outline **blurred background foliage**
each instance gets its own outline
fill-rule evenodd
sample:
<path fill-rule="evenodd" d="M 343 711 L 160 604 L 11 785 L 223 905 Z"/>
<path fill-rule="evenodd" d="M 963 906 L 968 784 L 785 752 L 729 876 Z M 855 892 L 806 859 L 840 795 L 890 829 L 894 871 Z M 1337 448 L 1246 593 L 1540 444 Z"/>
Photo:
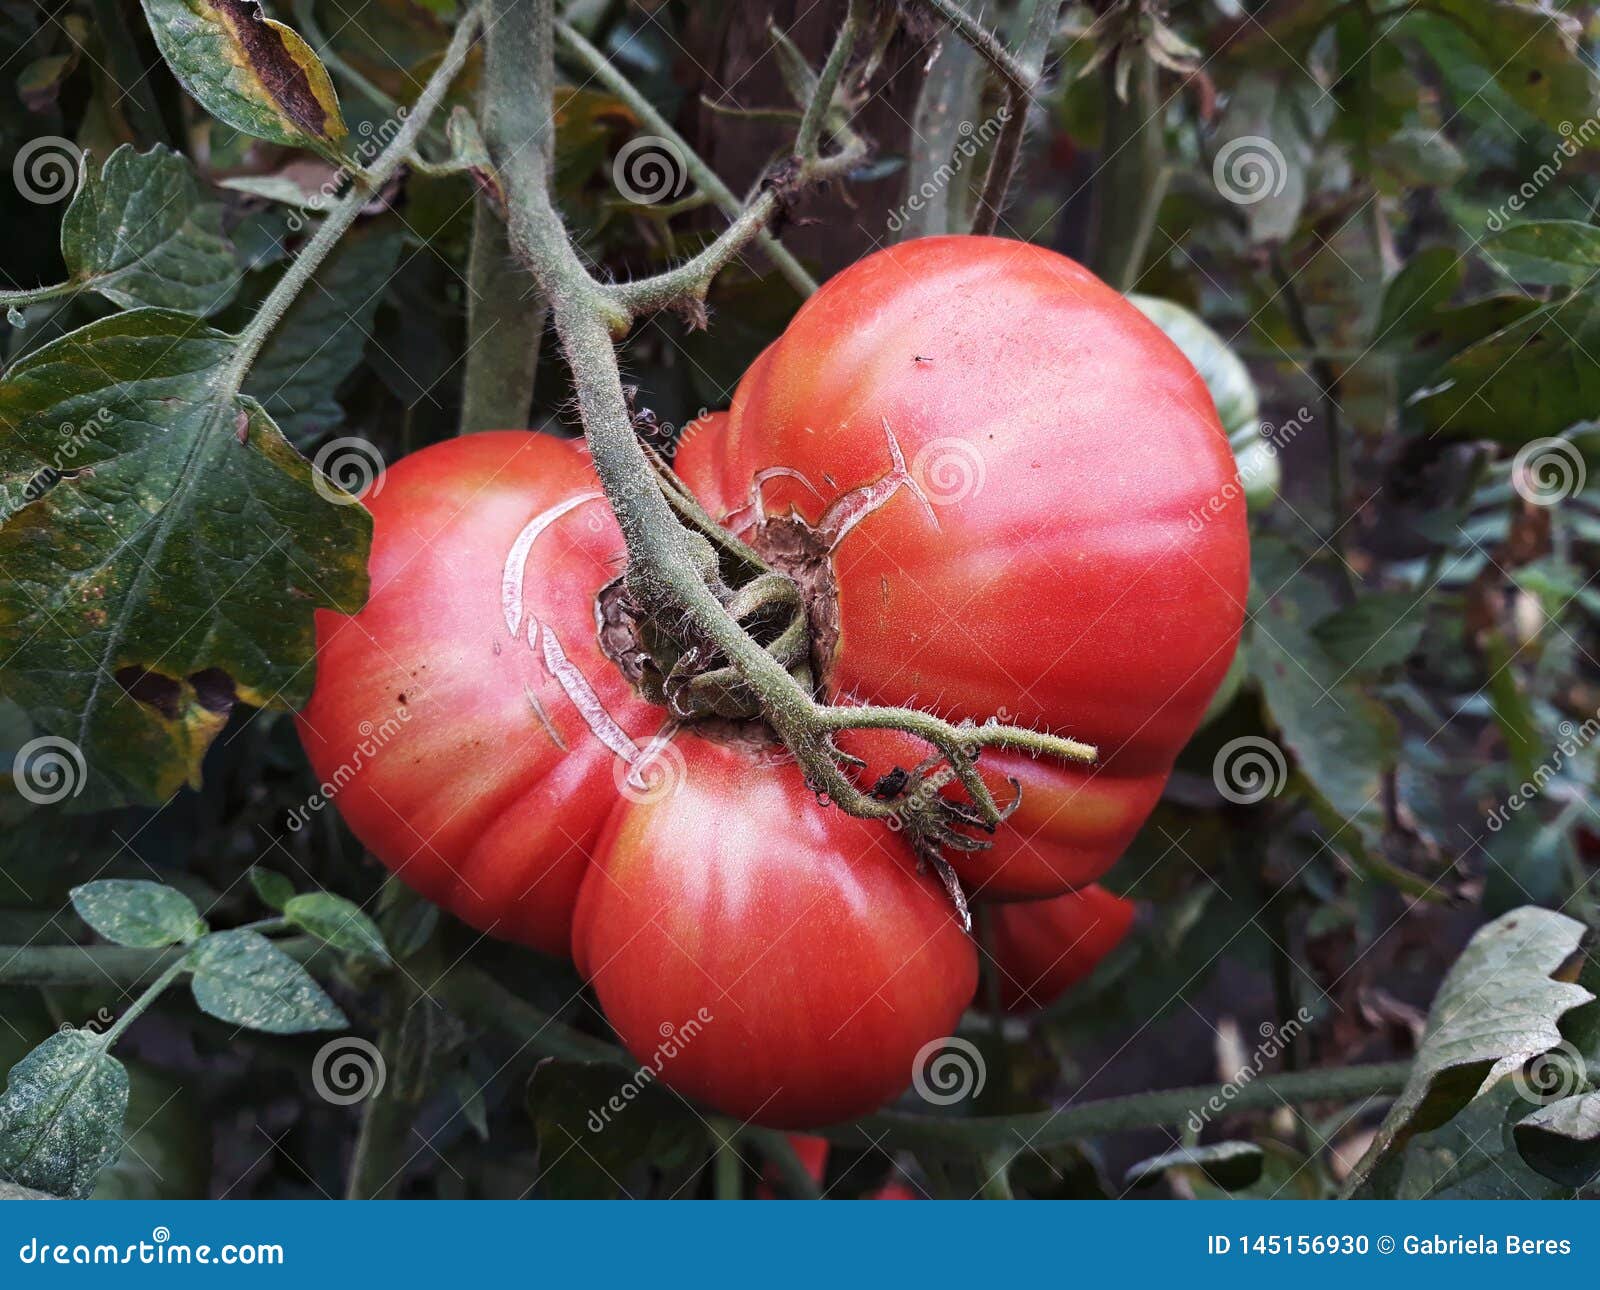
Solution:
<path fill-rule="evenodd" d="M 1227 692 L 1182 759 L 1165 799 L 1107 884 L 1140 900 L 1136 931 L 1089 982 L 1036 1019 L 971 1022 L 992 1074 L 973 1113 L 1028 1112 L 1080 1097 L 1231 1079 L 1270 1027 L 1310 1018 L 1270 1066 L 1303 1069 L 1405 1057 L 1415 1049 L 1437 984 L 1475 929 L 1506 910 L 1536 903 L 1594 925 L 1595 813 L 1599 496 L 1581 481 L 1600 467 L 1599 119 L 1594 6 L 1467 0 L 1385 4 L 1378 0 L 1181 0 L 1066 9 L 1001 231 L 1079 257 L 1120 287 L 1192 310 L 1243 366 L 1215 356 L 1221 408 L 1241 452 L 1253 453 L 1254 617 Z M 287 714 L 239 709 L 205 760 L 203 786 L 160 807 L 78 813 L 0 793 L 0 945 L 87 941 L 65 893 L 89 877 L 155 877 L 189 893 L 223 925 L 260 916 L 245 870 L 259 864 L 382 910 L 391 946 L 419 980 L 465 962 L 513 998 L 599 1038 L 605 1025 L 567 968 L 474 935 L 393 892 L 330 810 L 295 831 L 286 817 L 315 788 Z M 307 454 L 338 434 L 366 437 L 390 460 L 456 432 L 462 393 L 472 180 L 410 172 L 373 203 L 286 327 L 293 382 L 268 408 Z M 42 136 L 61 136 L 101 161 L 122 142 L 184 152 L 221 217 L 242 277 L 218 325 L 246 318 L 308 234 L 329 163 L 230 131 L 185 96 L 159 59 L 137 5 L 123 0 L 0 0 L 0 134 L 8 157 Z M 179 1000 L 163 1002 L 125 1043 L 133 1086 L 127 1152 L 98 1185 L 102 1195 L 338 1195 L 360 1116 L 315 1096 L 308 1075 L 313 1039 L 232 1032 Z M 357 1026 L 400 1056 L 398 1191 L 420 1197 L 582 1193 L 603 1183 L 539 1155 L 576 1075 L 542 1070 L 477 1008 L 422 1002 L 363 972 L 338 968 L 332 988 Z M 794 127 L 768 20 L 816 62 L 844 5 L 587 1 L 567 13 L 737 194 L 785 151 Z M 966 224 L 983 166 L 970 162 L 910 216 L 905 201 L 937 167 L 937 123 L 985 121 L 1000 104 L 970 52 L 922 18 L 896 34 L 856 124 L 875 151 L 850 182 L 806 196 L 782 240 L 818 280 L 900 235 Z M 562 56 L 558 200 L 589 259 L 620 278 L 669 263 L 706 242 L 724 218 L 704 204 L 636 205 L 617 194 L 611 162 L 641 126 L 636 110 Z M 798 307 L 797 290 L 755 251 L 712 288 L 709 329 L 663 314 L 626 342 L 624 369 L 666 440 L 701 409 L 725 407 L 739 374 Z M 302 32 L 328 65 L 354 138 L 378 137 L 437 62 L 455 12 L 450 0 L 296 0 L 267 7 Z M 1373 1109 L 1232 1112 L 1200 1136 L 1252 1142 L 1242 1173 L 1220 1159 L 1148 1169 L 1138 1194 L 1324 1194 L 1336 1188 L 1373 1134 Z M 615 1167 L 632 1194 L 708 1194 L 716 1183 L 700 1129 L 669 1104 L 644 1117 Z M 1015 1164 L 1013 1188 L 1034 1196 L 1123 1194 L 1128 1165 L 1175 1145 L 1159 1130 L 1072 1145 Z M 0 288 L 23 289 L 62 279 L 59 206 L 0 183 Z M 0 1068 L 61 1025 L 121 1007 L 126 986 L 0 989 Z M 903 1169 L 920 1192 L 965 1194 L 961 1170 L 926 1158 L 836 1148 L 827 1175 L 834 1196 L 866 1194 Z M 6 364 L 115 307 L 85 294 L 14 309 L 0 334 Z M 1219 756 L 1239 738 L 1271 742 L 1284 758 L 1261 799 L 1240 803 L 1218 791 Z M 568 380 L 547 334 L 536 373 L 534 424 L 559 435 L 578 433 Z M 1562 441 L 1571 485 L 1553 506 L 1529 500 L 1527 445 Z M 1265 190 L 1229 200 L 1230 144 L 1267 139 Z M 8 760 L 32 732 L 19 708 L 0 701 L 0 750 Z M 471 68 L 452 101 L 473 103 Z"/>

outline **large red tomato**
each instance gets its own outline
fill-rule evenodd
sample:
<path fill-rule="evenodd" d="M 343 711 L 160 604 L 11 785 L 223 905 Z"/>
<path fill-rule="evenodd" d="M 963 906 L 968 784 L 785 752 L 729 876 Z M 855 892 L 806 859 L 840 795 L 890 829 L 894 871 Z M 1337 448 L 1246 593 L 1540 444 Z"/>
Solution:
<path fill-rule="evenodd" d="M 1233 458 L 1204 383 L 1178 349 L 1138 309 L 1073 261 L 1034 245 L 992 238 L 943 237 L 905 242 L 861 260 L 819 289 L 741 380 L 728 417 L 690 428 L 676 466 L 712 512 L 817 589 L 823 675 L 831 698 L 930 707 L 947 716 L 1034 726 L 1096 744 L 1102 756 L 1093 769 L 988 752 L 981 763 L 998 798 L 1009 796 L 1008 776 L 1022 785 L 1021 805 L 988 852 L 952 858 L 972 894 L 986 898 L 1047 897 L 1094 880 L 1117 858 L 1146 816 L 1235 653 L 1248 586 L 1247 536 Z M 920 760 L 920 750 L 889 734 L 840 740 L 882 770 Z"/>
<path fill-rule="evenodd" d="M 1073 986 L 1086 979 L 1127 934 L 1136 913 L 1134 903 L 1095 885 L 1051 899 L 998 905 L 991 912 L 993 934 L 991 970 L 995 971 L 1002 1006 L 1009 1012 L 1022 1012 L 1048 1006 Z"/>
<path fill-rule="evenodd" d="M 920 873 L 903 839 L 818 802 L 782 748 L 744 734 L 727 742 L 662 729 L 666 713 L 642 701 L 597 643 L 596 595 L 623 567 L 623 546 L 582 446 L 523 431 L 473 435 L 433 446 L 396 463 L 366 501 L 374 520 L 370 601 L 355 617 L 318 613 L 319 665 L 315 693 L 300 718 L 301 736 L 324 790 L 365 845 L 413 887 L 479 928 L 559 954 L 571 948 L 625 1045 L 664 1082 L 738 1117 L 795 1128 L 847 1119 L 882 1104 L 910 1083 L 918 1050 L 951 1031 L 976 987 L 976 954 L 937 881 Z"/>

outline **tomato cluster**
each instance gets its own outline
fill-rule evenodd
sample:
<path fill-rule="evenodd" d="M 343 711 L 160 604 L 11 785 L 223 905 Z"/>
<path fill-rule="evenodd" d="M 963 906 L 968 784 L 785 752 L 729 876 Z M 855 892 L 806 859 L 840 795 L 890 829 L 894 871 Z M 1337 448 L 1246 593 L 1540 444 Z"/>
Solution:
<path fill-rule="evenodd" d="M 609 587 L 625 563 L 623 544 L 582 445 L 531 432 L 490 432 L 435 445 L 394 464 L 366 501 L 374 519 L 370 601 L 355 617 L 319 613 L 319 680 L 300 727 L 313 767 L 357 837 L 407 883 L 479 929 L 574 958 L 625 1046 L 645 1063 L 672 1037 L 663 1081 L 734 1116 L 791 1128 L 841 1121 L 879 1106 L 909 1085 L 918 1056 L 952 1030 L 975 992 L 979 957 L 943 890 L 897 833 L 818 800 L 788 753 L 758 726 L 720 722 L 676 728 L 617 665 Z M 908 242 L 868 257 L 823 286 L 742 379 L 727 416 L 708 417 L 685 433 L 676 466 L 708 511 L 807 589 L 818 691 L 827 701 L 918 705 L 950 718 L 1039 726 L 1098 745 L 1093 769 L 986 752 L 979 767 L 998 798 L 1022 797 L 989 850 L 951 857 L 974 901 L 1041 901 L 1000 909 L 1001 942 L 1017 947 L 1014 1006 L 1042 998 L 1090 957 L 1063 941 L 1049 954 L 1052 910 L 1089 911 L 1101 953 L 1127 926 L 1112 896 L 1064 896 L 1103 874 L 1143 821 L 1232 658 L 1242 618 L 1248 564 L 1242 502 L 1212 506 L 1235 472 L 1205 384 L 1153 323 L 1083 268 L 1049 250 L 999 239 L 952 237 Z M 927 749 L 894 732 L 855 733 L 840 742 L 875 774 L 921 761 Z"/>

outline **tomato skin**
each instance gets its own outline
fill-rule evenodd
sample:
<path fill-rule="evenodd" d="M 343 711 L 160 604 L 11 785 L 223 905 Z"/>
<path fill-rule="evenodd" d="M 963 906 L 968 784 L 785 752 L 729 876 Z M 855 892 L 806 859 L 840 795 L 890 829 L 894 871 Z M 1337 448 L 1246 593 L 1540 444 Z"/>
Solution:
<path fill-rule="evenodd" d="M 918 872 L 908 846 L 880 826 L 816 801 L 793 761 L 681 734 L 671 746 L 681 754 L 674 786 L 615 813 L 581 892 L 573 932 L 575 960 L 593 984 L 606 1015 L 629 1050 L 670 1087 L 754 1123 L 799 1130 L 854 1118 L 883 1104 L 910 1083 L 918 1049 L 951 1032 L 976 989 L 977 955 L 938 882 Z M 657 1060 L 664 1036 L 682 1036 L 674 1056 Z"/>
<path fill-rule="evenodd" d="M 1093 770 L 986 753 L 986 774 L 999 791 L 1009 773 L 1023 785 L 1022 809 L 986 854 L 953 858 L 965 881 L 991 898 L 1038 898 L 1088 883 L 1108 869 L 1142 823 L 1235 653 L 1248 585 L 1248 541 L 1232 456 L 1203 380 L 1160 330 L 1116 292 L 1067 258 L 1039 247 L 995 238 L 939 237 L 904 242 L 863 259 L 825 284 L 743 377 L 724 426 L 700 430 L 681 447 L 676 467 L 714 515 L 749 525 L 751 480 L 761 477 L 766 516 L 797 514 L 816 527 L 830 502 L 892 473 L 886 422 L 918 491 L 902 485 L 845 533 L 831 550 L 840 632 L 825 674 L 830 697 L 929 707 L 946 715 L 1042 727 L 1099 745 L 1102 760 Z"/>
<path fill-rule="evenodd" d="M 370 600 L 355 617 L 318 611 L 318 683 L 297 724 L 317 779 L 336 788 L 332 800 L 362 844 L 414 889 L 477 928 L 556 954 L 568 954 L 571 916 L 590 851 L 618 797 L 614 760 L 564 695 L 528 638 L 532 623 L 544 624 L 617 722 L 642 740 L 660 726 L 661 713 L 640 700 L 595 644 L 592 594 L 620 568 L 622 539 L 603 500 L 583 501 L 550 523 L 532 546 L 516 634 L 510 628 L 503 590 L 506 557 L 534 516 L 600 490 L 581 446 L 528 432 L 492 432 L 441 442 L 394 463 L 365 502 L 374 520 Z M 532 694 L 567 749 L 560 749 L 533 709 Z"/>
<path fill-rule="evenodd" d="M 1095 885 L 1048 900 L 1000 905 L 991 911 L 993 934 L 991 970 L 996 974 L 1001 1004 L 1007 1012 L 1016 1013 L 1047 1007 L 1073 986 L 1087 978 L 1101 962 L 1124 938 L 1132 925 L 1136 910 L 1134 903 Z"/>

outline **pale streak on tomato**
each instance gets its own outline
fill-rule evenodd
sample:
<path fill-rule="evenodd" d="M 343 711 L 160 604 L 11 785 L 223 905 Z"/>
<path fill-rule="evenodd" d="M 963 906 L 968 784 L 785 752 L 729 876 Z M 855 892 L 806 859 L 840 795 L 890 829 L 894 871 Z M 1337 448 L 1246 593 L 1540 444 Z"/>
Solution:
<path fill-rule="evenodd" d="M 891 457 L 891 470 L 875 480 L 844 494 L 827 507 L 818 524 L 818 533 L 824 540 L 825 548 L 831 553 L 860 522 L 886 504 L 900 489 L 905 488 L 919 501 L 933 529 L 939 530 L 940 523 L 925 492 L 908 472 L 902 451 L 886 417 L 882 421 Z"/>
<path fill-rule="evenodd" d="M 639 747 L 617 723 L 580 669 L 567 657 L 553 629 L 530 618 L 529 641 L 532 646 L 536 635 L 542 636 L 542 654 L 545 665 L 579 713 L 595 737 L 610 750 L 630 765 L 638 761 L 641 754 Z"/>
<path fill-rule="evenodd" d="M 502 602 L 509 631 L 514 638 L 518 633 L 524 610 L 524 586 L 527 562 L 533 546 L 541 534 L 560 517 L 588 501 L 601 499 L 604 495 L 599 490 L 580 494 L 543 511 L 528 523 L 515 540 L 505 562 L 502 579 Z"/>

